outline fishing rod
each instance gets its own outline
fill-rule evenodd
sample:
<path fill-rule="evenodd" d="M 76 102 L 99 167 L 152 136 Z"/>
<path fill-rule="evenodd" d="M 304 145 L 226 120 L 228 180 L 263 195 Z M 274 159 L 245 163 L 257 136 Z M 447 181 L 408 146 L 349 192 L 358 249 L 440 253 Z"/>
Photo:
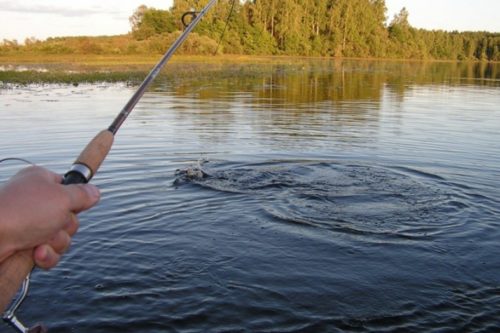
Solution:
<path fill-rule="evenodd" d="M 192 19 L 190 23 L 186 25 L 183 18 L 184 31 L 170 47 L 160 60 L 154 67 L 108 128 L 98 133 L 83 150 L 65 175 L 62 181 L 63 185 L 85 183 L 90 181 L 97 171 L 111 149 L 115 135 L 148 88 L 178 48 L 203 17 L 218 0 L 211 0 L 200 12 L 188 12 Z M 23 325 L 16 317 L 16 312 L 26 297 L 29 289 L 30 277 L 34 264 L 32 257 L 32 250 L 24 250 L 13 255 L 0 264 L 0 296 L 0 311 L 6 309 L 8 304 L 2 304 L 14 298 L 17 290 L 21 289 L 17 297 L 3 315 L 3 319 L 20 333 L 42 333 L 48 331 L 43 325 L 39 324 L 29 328 Z"/>

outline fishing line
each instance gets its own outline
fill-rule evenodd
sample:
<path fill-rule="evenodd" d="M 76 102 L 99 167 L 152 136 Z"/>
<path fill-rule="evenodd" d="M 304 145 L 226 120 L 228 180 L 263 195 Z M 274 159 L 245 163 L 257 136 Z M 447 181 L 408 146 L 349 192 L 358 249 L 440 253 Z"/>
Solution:
<path fill-rule="evenodd" d="M 236 0 L 233 0 L 232 3 L 227 19 L 226 18 L 225 26 L 219 40 L 216 48 L 213 55 L 215 56 L 221 44 L 228 26 L 230 18 L 231 18 Z"/>
<path fill-rule="evenodd" d="M 12 157 L 8 157 L 0 160 L 0 164 L 4 162 L 10 161 L 14 161 L 23 162 L 30 165 L 35 166 L 36 164 L 28 160 L 21 158 Z"/>
<path fill-rule="evenodd" d="M 13 161 L 20 162 L 28 164 L 32 166 L 36 166 L 36 164 L 26 159 L 14 157 L 8 157 L 6 158 L 0 159 L 0 164 L 4 163 L 5 162 Z"/>

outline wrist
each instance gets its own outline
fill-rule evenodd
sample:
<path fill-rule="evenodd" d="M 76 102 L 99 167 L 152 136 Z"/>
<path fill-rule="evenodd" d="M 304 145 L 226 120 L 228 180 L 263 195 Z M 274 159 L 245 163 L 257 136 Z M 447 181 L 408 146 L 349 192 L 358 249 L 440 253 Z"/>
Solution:
<path fill-rule="evenodd" d="M 0 263 L 13 254 L 16 250 L 14 244 L 11 240 L 8 239 L 9 232 L 6 230 L 5 225 L 1 219 L 0 220 Z"/>
<path fill-rule="evenodd" d="M 9 205 L 5 196 L 5 194 L 0 187 L 0 263 L 11 255 L 17 250 L 15 245 L 16 243 L 14 238 L 13 240 L 13 233 L 11 229 L 13 222 L 7 209 Z"/>

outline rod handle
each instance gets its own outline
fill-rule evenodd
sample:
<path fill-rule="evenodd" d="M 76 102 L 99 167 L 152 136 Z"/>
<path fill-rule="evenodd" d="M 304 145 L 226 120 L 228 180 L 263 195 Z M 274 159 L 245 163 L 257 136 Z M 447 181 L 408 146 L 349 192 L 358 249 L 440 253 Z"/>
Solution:
<path fill-rule="evenodd" d="M 20 288 L 24 280 L 34 267 L 34 262 L 32 258 L 32 249 L 17 252 L 4 260 L 0 265 L 0 314 L 4 312 Z M 108 130 L 103 130 L 96 135 L 83 150 L 73 165 L 85 166 L 90 171 L 86 172 L 79 171 L 79 167 L 70 169 L 63 180 L 62 184 L 87 183 L 97 171 L 110 150 L 115 136 Z"/>
<path fill-rule="evenodd" d="M 3 261 L 0 266 L 0 314 L 4 312 L 20 288 L 24 280 L 34 267 L 34 262 L 32 256 L 32 249 L 20 251 L 10 256 Z"/>
<path fill-rule="evenodd" d="M 70 170 L 66 174 L 62 183 L 66 185 L 68 184 L 87 183 L 94 176 L 109 152 L 112 146 L 114 139 L 113 133 L 108 130 L 103 130 L 94 137 L 83 150 L 73 164 Z"/>

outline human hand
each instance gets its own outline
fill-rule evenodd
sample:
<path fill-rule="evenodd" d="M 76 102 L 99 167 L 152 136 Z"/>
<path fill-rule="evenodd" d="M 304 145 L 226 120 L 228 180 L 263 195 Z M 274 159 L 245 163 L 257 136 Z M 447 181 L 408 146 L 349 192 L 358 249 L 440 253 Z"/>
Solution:
<path fill-rule="evenodd" d="M 23 169 L 0 188 L 0 262 L 18 251 L 29 249 L 33 249 L 33 259 L 36 265 L 44 269 L 53 268 L 59 261 L 61 256 L 69 247 L 72 237 L 78 228 L 79 224 L 76 214 L 93 206 L 98 202 L 100 197 L 99 190 L 94 185 L 88 184 L 61 185 L 62 177 L 43 168 L 34 166 Z"/>

